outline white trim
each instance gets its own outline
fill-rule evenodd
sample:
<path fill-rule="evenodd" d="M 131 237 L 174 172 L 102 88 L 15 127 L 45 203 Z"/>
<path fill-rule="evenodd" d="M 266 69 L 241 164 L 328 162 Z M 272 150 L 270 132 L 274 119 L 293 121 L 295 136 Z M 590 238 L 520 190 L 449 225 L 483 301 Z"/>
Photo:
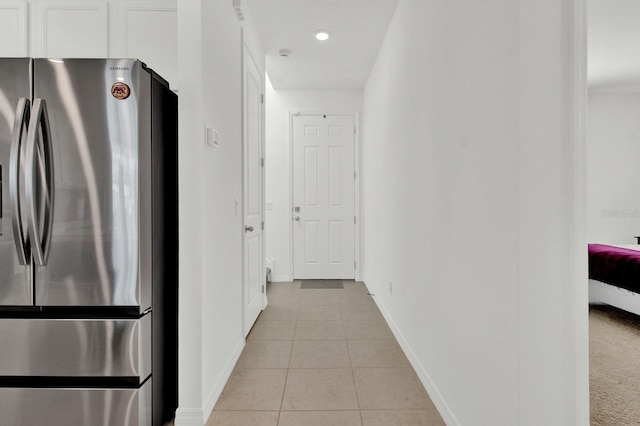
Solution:
<path fill-rule="evenodd" d="M 586 223 L 586 175 L 585 140 L 587 97 L 587 19 L 586 0 L 574 0 L 567 5 L 572 21 L 568 36 L 571 59 L 568 82 L 569 84 L 571 108 L 570 138 L 572 162 L 570 179 L 572 180 L 571 205 L 573 211 L 570 235 L 573 252 L 573 266 L 570 277 L 571 286 L 568 290 L 571 305 L 568 310 L 569 320 L 573 325 L 574 335 L 572 340 L 567 338 L 568 352 L 575 354 L 575 362 L 572 374 L 575 385 L 574 394 L 575 424 L 589 424 L 589 358 L 588 307 L 589 292 L 587 284 L 588 274 Z"/>
<path fill-rule="evenodd" d="M 215 383 L 206 399 L 202 408 L 183 408 L 179 407 L 176 411 L 176 419 L 175 426 L 201 426 L 206 423 L 212 412 L 230 376 L 244 348 L 245 342 L 243 338 L 237 345 Z"/>
<path fill-rule="evenodd" d="M 207 397 L 202 408 L 178 408 L 176 415 L 175 426 L 203 426 L 213 411 L 214 407 L 222 392 L 244 348 L 245 342 L 243 338 L 238 344 Z"/>
<path fill-rule="evenodd" d="M 461 424 L 458 420 L 438 389 L 428 373 L 399 329 L 388 312 L 380 299 L 374 296 L 373 299 L 384 318 L 413 368 L 416 372 L 420 380 L 446 425 L 451 426 L 460 426 Z M 371 294 L 371 289 L 367 287 Z"/>
<path fill-rule="evenodd" d="M 245 231 L 246 223 L 246 210 L 245 201 L 246 197 L 245 190 L 246 160 L 245 143 L 246 129 L 245 131 L 246 119 L 246 104 L 245 100 L 246 86 L 245 77 L 247 73 L 245 61 L 245 40 L 244 28 L 240 27 L 241 47 L 240 55 L 241 69 L 241 147 L 241 186 L 242 190 L 241 199 L 241 221 L 242 223 L 240 231 L 242 244 L 242 257 L 241 262 L 242 268 L 241 272 L 242 276 L 241 307 L 242 311 L 242 336 L 244 340 L 248 334 L 246 317 L 247 313 L 247 296 L 246 251 Z"/>
<path fill-rule="evenodd" d="M 294 186 L 293 165 L 293 120 L 294 116 L 316 116 L 320 115 L 339 116 L 350 116 L 354 118 L 355 133 L 354 136 L 354 170 L 357 177 L 354 181 L 354 214 L 357 219 L 354 229 L 354 259 L 356 263 L 354 270 L 354 276 L 355 280 L 360 281 L 361 277 L 361 258 L 360 239 L 362 222 L 360 214 L 361 210 L 360 189 L 361 176 L 360 167 L 360 111 L 350 112 L 302 111 L 289 111 L 289 181 L 290 185 L 289 198 L 289 228 L 290 240 L 289 244 L 290 250 L 290 263 L 291 273 L 287 281 L 294 281 L 294 251 L 293 204 L 293 190 Z M 276 281 L 276 277 L 283 277 L 283 275 L 273 277 L 272 281 Z"/>
<path fill-rule="evenodd" d="M 354 249 L 355 252 L 354 257 L 356 264 L 354 277 L 356 281 L 361 281 L 362 277 L 361 271 L 362 259 L 361 248 L 362 222 L 363 224 L 361 213 L 361 184 L 360 161 L 360 113 L 356 112 L 354 119 L 355 130 L 354 141 L 354 167 L 355 175 L 354 184 L 355 188 L 354 197 L 354 214 L 357 219 L 354 235 L 355 242 Z"/>
<path fill-rule="evenodd" d="M 273 275 L 272 278 L 271 282 L 292 282 L 293 280 L 293 276 L 291 275 Z"/>
<path fill-rule="evenodd" d="M 294 280 L 294 257 L 293 212 L 293 190 L 294 186 L 293 177 L 293 117 L 301 113 L 290 111 L 289 114 L 289 157 L 288 162 L 289 168 L 288 172 L 289 172 L 288 180 L 289 184 L 289 201 L 288 205 L 289 225 L 289 236 L 290 278 L 289 282 Z"/>
<path fill-rule="evenodd" d="M 262 310 L 266 309 L 268 302 L 266 289 L 267 285 L 266 272 L 266 238 L 267 234 L 266 215 L 266 74 L 265 70 L 259 67 L 255 60 L 256 67 L 261 74 L 261 86 L 262 102 L 260 106 L 261 110 L 261 156 L 262 160 L 261 171 L 261 189 L 262 225 L 262 270 L 264 290 L 263 297 L 263 303 Z M 251 49 L 247 46 L 249 53 L 253 57 L 251 53 Z"/>
<path fill-rule="evenodd" d="M 201 426 L 205 423 L 203 417 L 203 410 L 198 408 L 178 408 L 176 412 L 175 426 Z"/>
<path fill-rule="evenodd" d="M 245 340 L 243 339 L 235 348 L 229 360 L 225 366 L 212 389 L 209 393 L 204 403 L 203 412 L 206 415 L 202 417 L 205 423 L 213 411 L 214 407 L 222 392 L 245 346 Z"/>

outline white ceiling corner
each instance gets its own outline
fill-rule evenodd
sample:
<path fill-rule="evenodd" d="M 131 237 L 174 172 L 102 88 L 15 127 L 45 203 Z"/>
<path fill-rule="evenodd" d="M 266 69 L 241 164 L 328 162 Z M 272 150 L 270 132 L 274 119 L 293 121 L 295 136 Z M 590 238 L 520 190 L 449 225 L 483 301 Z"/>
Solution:
<path fill-rule="evenodd" d="M 267 72 L 274 87 L 280 89 L 362 88 L 365 84 L 387 30 L 388 25 L 399 0 L 234 0 L 234 6 L 241 16 L 249 10 L 255 23 L 256 29 L 265 47 Z M 590 91 L 640 91 L 640 0 L 588 0 L 588 42 L 588 82 Z M 323 43 L 313 39 L 313 31 L 326 28 L 333 37 L 327 42 Z M 282 60 L 277 53 L 282 49 L 291 51 L 290 59 Z"/>
<path fill-rule="evenodd" d="M 250 12 L 266 52 L 266 70 L 275 89 L 362 89 L 365 84 L 385 36 L 390 21 L 399 0 L 242 0 Z M 330 41 L 318 42 L 313 36 L 317 29 L 327 30 L 331 35 Z M 289 59 L 281 59 L 277 53 L 282 49 L 290 50 Z"/>

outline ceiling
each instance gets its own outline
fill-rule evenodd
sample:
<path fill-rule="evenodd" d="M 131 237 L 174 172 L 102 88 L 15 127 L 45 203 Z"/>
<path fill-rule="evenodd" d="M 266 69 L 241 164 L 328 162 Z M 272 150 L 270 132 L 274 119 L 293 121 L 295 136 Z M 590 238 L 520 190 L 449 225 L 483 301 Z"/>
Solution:
<path fill-rule="evenodd" d="M 588 79 L 590 91 L 640 91 L 640 0 L 588 0 Z"/>
<path fill-rule="evenodd" d="M 253 20 L 266 52 L 266 69 L 274 89 L 359 89 L 364 87 L 396 7 L 399 0 L 246 0 L 245 4 Z M 640 91 L 640 0 L 588 0 L 588 81 L 590 91 Z M 332 38 L 325 42 L 316 41 L 312 34 L 319 29 L 329 30 Z M 278 52 L 282 49 L 290 50 L 289 59 L 280 58 Z"/>
<path fill-rule="evenodd" d="M 396 7 L 399 0 L 246 0 L 246 4 L 264 46 L 266 54 L 266 70 L 274 89 L 359 89 L 364 87 L 379 50 Z M 320 42 L 314 38 L 314 32 L 319 29 L 327 30 L 332 36 L 328 41 Z M 281 59 L 278 52 L 283 49 L 291 51 L 289 59 Z"/>

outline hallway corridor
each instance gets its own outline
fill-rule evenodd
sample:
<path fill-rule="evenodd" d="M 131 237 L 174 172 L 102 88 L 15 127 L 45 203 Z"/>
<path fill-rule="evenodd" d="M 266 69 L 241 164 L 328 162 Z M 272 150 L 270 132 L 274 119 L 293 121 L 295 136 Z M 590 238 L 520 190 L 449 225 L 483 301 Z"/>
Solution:
<path fill-rule="evenodd" d="M 269 283 L 267 289 L 269 305 L 261 314 L 247 338 L 246 346 L 209 419 L 206 426 L 298 426 L 383 426 L 445 425 L 365 287 L 361 282 L 343 281 L 344 289 L 300 289 L 301 281 L 285 283 Z"/>

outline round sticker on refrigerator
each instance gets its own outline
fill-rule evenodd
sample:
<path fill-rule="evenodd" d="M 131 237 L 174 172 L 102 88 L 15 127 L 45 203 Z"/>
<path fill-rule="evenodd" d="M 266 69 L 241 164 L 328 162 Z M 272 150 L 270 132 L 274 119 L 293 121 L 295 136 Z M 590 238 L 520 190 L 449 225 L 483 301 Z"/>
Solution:
<path fill-rule="evenodd" d="M 111 92 L 112 96 L 116 98 L 116 99 L 123 100 L 128 98 L 130 94 L 130 89 L 128 85 L 122 82 L 117 82 L 112 85 Z"/>

